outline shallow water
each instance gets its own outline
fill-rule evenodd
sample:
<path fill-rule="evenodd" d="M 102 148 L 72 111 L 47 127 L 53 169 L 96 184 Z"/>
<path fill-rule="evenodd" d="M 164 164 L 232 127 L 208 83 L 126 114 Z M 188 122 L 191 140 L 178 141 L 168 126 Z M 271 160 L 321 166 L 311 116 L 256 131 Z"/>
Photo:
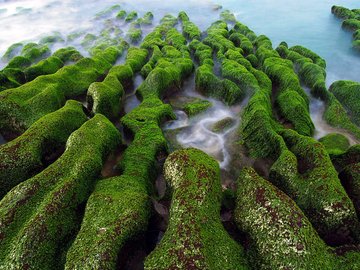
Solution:
<path fill-rule="evenodd" d="M 124 105 L 124 112 L 127 113 L 128 113 L 138 106 L 141 102 L 140 101 L 136 95 L 136 89 L 140 86 L 143 81 L 142 75 L 138 74 L 136 75 L 135 76 L 133 82 L 133 88 L 131 92 L 130 93 L 126 93 Z"/>

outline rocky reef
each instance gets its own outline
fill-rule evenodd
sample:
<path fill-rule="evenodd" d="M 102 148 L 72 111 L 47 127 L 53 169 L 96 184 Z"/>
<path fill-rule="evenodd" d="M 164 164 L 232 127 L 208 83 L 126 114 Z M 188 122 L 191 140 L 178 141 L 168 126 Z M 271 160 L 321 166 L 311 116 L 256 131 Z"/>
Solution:
<path fill-rule="evenodd" d="M 360 145 L 360 83 L 351 81 L 336 81 L 328 88 L 326 84 L 326 62 L 320 55 L 300 45 L 290 47 L 283 41 L 275 48 L 267 36 L 257 34 L 241 22 L 228 10 L 218 12 L 219 18 L 206 28 L 198 27 L 184 11 L 155 19 L 153 12 L 138 12 L 115 5 L 95 15 L 94 20 L 105 27 L 97 34 L 74 32 L 65 37 L 57 33 L 44 37 L 38 42 L 15 43 L 8 48 L 1 60 L 6 63 L 0 73 L 0 132 L 4 142 L 0 146 L 0 269 L 215 269 L 251 269 L 255 270 L 300 269 L 343 270 L 360 269 Z M 219 114 L 216 122 L 203 121 L 204 130 L 219 140 L 230 161 L 223 167 L 222 158 L 210 151 L 217 144 L 203 134 L 199 141 L 210 146 L 207 152 L 192 147 L 188 148 L 177 141 L 178 131 L 202 133 L 190 124 L 202 120 L 211 113 Z M 354 30 L 356 48 L 360 11 L 334 6 L 331 11 L 344 21 L 343 27 Z M 317 99 L 324 105 L 323 120 L 334 132 L 316 137 L 317 127 L 311 112 L 311 102 Z M 174 124 L 171 143 L 164 132 L 169 123 Z M 68 46 L 72 40 L 77 40 L 77 47 Z M 219 103 L 228 113 L 218 110 Z"/>
<path fill-rule="evenodd" d="M 353 9 L 351 10 L 345 7 L 339 6 L 334 6 L 336 5 L 332 6 L 331 11 L 335 16 L 342 20 L 342 27 L 353 32 L 353 40 L 352 44 L 355 49 L 360 50 L 360 14 L 359 9 Z"/>

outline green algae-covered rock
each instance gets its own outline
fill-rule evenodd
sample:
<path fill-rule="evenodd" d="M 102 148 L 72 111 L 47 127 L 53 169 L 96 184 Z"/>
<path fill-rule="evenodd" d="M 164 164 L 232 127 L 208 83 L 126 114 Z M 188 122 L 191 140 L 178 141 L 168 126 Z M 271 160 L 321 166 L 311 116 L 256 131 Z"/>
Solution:
<path fill-rule="evenodd" d="M 236 120 L 230 117 L 227 117 L 213 124 L 210 129 L 213 132 L 218 133 L 222 133 L 224 132 L 233 126 L 235 124 Z"/>
<path fill-rule="evenodd" d="M 248 234 L 250 238 L 250 244 L 248 252 L 250 263 L 255 269 L 272 269 L 276 270 L 281 269 L 336 269 L 334 259 L 328 251 L 328 249 L 316 232 L 307 218 L 295 203 L 289 197 L 266 180 L 262 178 L 251 168 L 244 168 L 241 172 L 237 182 L 238 187 L 235 214 L 235 221 L 240 230 Z"/>
<path fill-rule="evenodd" d="M 303 89 L 301 88 L 299 80 L 293 69 L 293 65 L 291 61 L 282 59 L 277 57 L 268 57 L 264 62 L 263 67 L 266 74 L 270 77 L 274 84 L 278 86 L 278 94 L 276 98 L 276 103 L 282 116 L 294 126 L 295 130 L 301 134 L 311 136 L 313 133 L 315 128 L 310 117 L 309 108 L 309 100 Z"/>
<path fill-rule="evenodd" d="M 142 103 L 137 107 L 123 117 L 121 121 L 125 128 L 129 130 L 134 134 L 143 127 L 147 125 L 147 123 L 151 122 L 159 124 L 165 119 L 175 119 L 175 115 L 173 113 L 170 104 L 164 104 L 159 98 L 153 97 L 149 97 L 144 99 Z"/>
<path fill-rule="evenodd" d="M 245 94 L 235 83 L 227 79 L 222 80 L 217 77 L 213 72 L 213 66 L 208 64 L 202 64 L 196 71 L 195 78 L 195 82 L 197 91 L 206 95 L 207 96 L 214 97 L 222 100 L 226 103 L 230 105 L 240 102 L 243 98 Z"/>
<path fill-rule="evenodd" d="M 342 171 L 339 176 L 344 187 L 347 193 L 352 200 L 356 210 L 359 217 L 360 213 L 360 163 L 354 163 L 345 167 Z"/>
<path fill-rule="evenodd" d="M 43 60 L 42 60 L 36 64 L 29 67 L 24 70 L 24 73 L 27 81 L 31 81 L 37 77 L 41 75 L 53 74 L 63 67 L 64 63 L 57 57 L 55 56 L 51 56 L 47 58 Z"/>
<path fill-rule="evenodd" d="M 63 63 L 72 62 L 76 62 L 82 58 L 84 57 L 73 47 L 64 47 L 66 48 L 62 48 L 54 52 L 53 56 L 58 57 Z"/>
<path fill-rule="evenodd" d="M 333 155 L 331 157 L 332 161 L 337 170 L 340 172 L 348 165 L 360 162 L 360 144 L 356 144 L 347 149 L 348 150 L 344 153 Z"/>
<path fill-rule="evenodd" d="M 206 100 L 197 99 L 193 101 L 186 104 L 183 109 L 189 117 L 191 117 L 196 115 L 205 111 L 212 106 L 212 103 L 210 101 Z"/>
<path fill-rule="evenodd" d="M 245 66 L 246 66 L 246 63 L 242 64 L 239 63 L 239 61 L 229 60 L 231 59 L 226 59 L 222 61 L 222 67 L 221 72 L 223 77 L 231 80 L 237 84 L 244 92 L 250 95 L 257 91 L 259 87 L 258 82 L 254 75 L 250 72 L 248 70 Z M 248 66 L 248 67 L 251 71 L 251 65 L 248 61 L 243 58 L 242 59 L 247 62 Z"/>
<path fill-rule="evenodd" d="M 58 269 L 58 251 L 77 230 L 80 222 L 77 207 L 86 201 L 93 187 L 95 180 L 99 177 L 105 157 L 120 143 L 120 133 L 107 118 L 99 114 L 83 125 L 69 137 L 64 154 L 55 162 L 43 171 L 12 189 L 0 202 L 0 247 L 2 251 L 0 255 L 1 264 L 0 269 Z"/>
<path fill-rule="evenodd" d="M 130 22 L 134 20 L 138 17 L 138 15 L 136 11 L 131 11 L 133 12 L 128 13 L 125 19 L 126 22 Z"/>
<path fill-rule="evenodd" d="M 330 86 L 329 91 L 332 92 L 348 112 L 349 116 L 353 121 L 356 125 L 360 126 L 360 83 L 355 82 L 351 81 L 336 81 Z"/>
<path fill-rule="evenodd" d="M 355 31 L 359 29 L 360 29 L 360 20 L 358 19 L 346 19 L 344 22 L 343 20 L 342 27 L 350 30 Z"/>
<path fill-rule="evenodd" d="M 331 125 L 335 127 L 339 127 L 349 131 L 350 133 L 354 134 L 355 137 L 359 139 L 360 137 L 360 131 L 359 127 L 352 122 L 347 112 L 336 97 L 335 97 L 333 93 L 329 92 L 327 93 L 329 93 L 327 97 L 327 105 L 326 109 L 324 113 L 324 119 Z"/>
<path fill-rule="evenodd" d="M 122 99 L 124 94 L 124 90 L 123 85 L 129 82 L 133 76 L 133 71 L 129 65 L 121 65 L 112 67 L 103 82 L 95 82 L 90 85 L 87 93 L 87 97 L 88 107 L 92 109 L 93 113 L 100 113 L 111 119 L 115 117 L 119 114 L 122 107 Z"/>
<path fill-rule="evenodd" d="M 59 32 L 56 32 L 51 35 L 45 36 L 40 39 L 39 44 L 44 45 L 53 45 L 51 44 L 63 42 L 65 41 Z"/>
<path fill-rule="evenodd" d="M 137 27 L 135 24 L 131 24 L 131 25 L 128 31 L 127 36 L 130 40 L 131 42 L 136 44 L 137 43 L 141 40 L 142 36 L 142 32 L 141 28 Z"/>
<path fill-rule="evenodd" d="M 94 113 L 100 113 L 111 119 L 115 117 L 119 114 L 121 106 L 121 102 L 124 94 L 124 90 L 122 85 L 119 81 L 115 75 L 108 75 L 103 82 L 95 82 L 90 85 L 87 93 L 87 97 L 88 105 Z"/>
<path fill-rule="evenodd" d="M 156 157 L 159 152 L 166 150 L 166 142 L 159 127 L 156 123 L 148 122 L 145 126 L 136 133 L 133 141 L 126 150 L 121 161 L 121 165 L 123 173 L 121 176 L 100 180 L 96 186 L 86 205 L 85 214 L 80 231 L 75 241 L 68 252 L 65 269 L 93 269 L 110 270 L 115 268 L 118 254 L 124 244 L 135 236 L 143 232 L 147 229 L 148 220 L 150 216 L 150 199 L 148 194 L 152 182 L 156 173 Z"/>
<path fill-rule="evenodd" d="M 119 19 L 124 19 L 125 18 L 127 14 L 125 10 L 121 10 L 117 13 L 116 18 Z"/>
<path fill-rule="evenodd" d="M 152 12 L 146 12 L 143 17 L 138 19 L 136 22 L 141 25 L 151 25 L 153 20 L 154 16 Z"/>
<path fill-rule="evenodd" d="M 294 51 L 304 56 L 305 57 L 309 58 L 316 64 L 322 67 L 322 68 L 326 68 L 326 64 L 325 60 L 318 55 L 312 51 L 302 46 L 298 45 L 297 45 L 290 48 L 291 51 Z"/>
<path fill-rule="evenodd" d="M 337 133 L 331 133 L 319 139 L 319 143 L 320 142 L 325 146 L 326 150 L 329 154 L 330 155 L 336 155 L 340 154 L 345 153 L 348 148 L 350 147 L 350 143 L 347 137 L 341 134 Z"/>
<path fill-rule="evenodd" d="M 28 67 L 32 64 L 32 61 L 27 58 L 28 57 L 20 56 L 16 56 L 10 60 L 8 64 L 5 68 L 5 69 L 10 68 L 18 68 L 22 70 Z"/>
<path fill-rule="evenodd" d="M 333 5 L 331 9 L 332 13 L 339 18 L 344 19 L 352 19 L 358 17 L 359 17 L 359 15 L 351 10 L 341 6 L 339 6 Z"/>
<path fill-rule="evenodd" d="M 198 40 L 194 40 L 189 44 L 189 48 L 194 52 L 194 56 L 197 61 L 198 61 L 200 65 L 202 65 L 206 64 L 213 65 L 212 54 L 212 48 L 204 44 Z"/>
<path fill-rule="evenodd" d="M 183 11 L 179 13 L 178 17 L 182 24 L 182 28 L 183 34 L 187 39 L 192 40 L 197 39 L 195 40 L 200 40 L 201 36 L 201 32 L 199 28 L 192 22 L 190 21 L 188 15 Z"/>
<path fill-rule="evenodd" d="M 284 139 L 288 148 L 292 152 L 283 151 L 281 156 L 273 165 L 270 172 L 270 179 L 279 187 L 290 196 L 305 213 L 322 238 L 330 245 L 338 245 L 357 242 L 359 238 L 359 231 L 360 225 L 353 205 L 340 182 L 338 175 L 323 145 L 312 138 L 306 136 L 302 136 L 291 130 L 285 130 L 280 133 Z"/>
<path fill-rule="evenodd" d="M 13 187 L 19 183 L 29 178 L 41 170 L 46 164 L 46 155 L 51 155 L 55 152 L 63 148 L 70 134 L 81 126 L 87 119 L 86 115 L 84 114 L 82 106 L 79 102 L 69 100 L 64 107 L 50 114 L 48 114 L 38 120 L 23 134 L 17 138 L 0 147 L 0 199 Z"/>
<path fill-rule="evenodd" d="M 229 37 L 229 38 L 235 45 L 236 46 L 242 49 L 245 55 L 248 55 L 253 53 L 254 51 L 253 45 L 249 39 L 244 35 L 237 32 L 233 32 Z"/>
<path fill-rule="evenodd" d="M 292 124 L 294 129 L 300 134 L 309 136 L 313 134 L 315 127 L 310 117 L 309 110 L 303 98 L 296 91 L 290 90 L 285 91 L 279 94 L 276 100 L 276 104 L 278 105 L 280 114 L 288 121 Z"/>
<path fill-rule="evenodd" d="M 339 101 L 334 95 L 333 93 L 328 91 L 325 83 L 326 73 L 324 68 L 320 65 L 313 63 L 317 58 L 317 62 L 321 64 L 322 62 L 319 57 L 313 52 L 307 49 L 307 53 L 303 55 L 296 51 L 289 50 L 284 46 L 279 46 L 277 49 L 282 57 L 284 57 L 292 61 L 298 71 L 298 74 L 304 84 L 311 89 L 311 93 L 316 97 L 318 97 L 325 102 L 325 111 L 323 116 L 327 123 L 328 123 L 332 126 L 342 128 L 352 133 L 355 137 L 360 138 L 360 130 L 350 119 L 346 111 Z"/>
<path fill-rule="evenodd" d="M 0 132 L 6 131 L 18 133 L 24 132 L 28 127 L 41 117 L 62 107 L 65 103 L 66 99 L 85 93 L 91 83 L 95 81 L 108 70 L 118 57 L 119 51 L 112 47 L 107 48 L 104 52 L 100 52 L 91 58 L 83 58 L 73 65 L 63 67 L 54 74 L 40 76 L 32 81 L 17 88 L 6 90 L 0 93 Z"/>
<path fill-rule="evenodd" d="M 31 61 L 32 62 L 34 62 L 49 55 L 50 55 L 50 50 L 48 46 L 46 45 L 41 45 L 34 43 L 28 43 L 22 48 L 21 55 L 25 57 Z"/>
<path fill-rule="evenodd" d="M 273 118 L 271 103 L 271 96 L 272 88 L 271 81 L 265 73 L 259 71 L 254 73 L 259 83 L 260 89 L 253 94 L 244 110 L 240 128 L 243 140 L 245 145 L 248 149 L 252 157 L 277 157 L 285 146 L 283 139 L 278 135 L 276 131 L 279 127 Z"/>
<path fill-rule="evenodd" d="M 23 46 L 23 44 L 21 43 L 14 43 L 9 47 L 1 58 L 1 60 L 5 61 L 9 61 L 18 54 L 19 54 Z"/>
<path fill-rule="evenodd" d="M 236 20 L 235 15 L 228 10 L 225 10 L 221 12 L 220 15 L 221 20 L 225 21 L 229 23 L 236 23 Z"/>
<path fill-rule="evenodd" d="M 130 47 L 127 53 L 126 60 L 126 62 L 131 68 L 134 73 L 140 71 L 143 66 L 145 65 L 147 56 L 148 56 L 148 52 L 146 49 L 142 49 L 134 47 Z"/>
<path fill-rule="evenodd" d="M 220 219 L 220 204 L 222 196 L 219 173 L 219 167 L 216 161 L 201 151 L 196 149 L 186 149 L 173 152 L 166 160 L 164 166 L 164 174 L 168 184 L 172 190 L 172 196 L 169 225 L 160 243 L 150 255 L 146 258 L 144 269 L 249 269 L 243 250 L 227 233 L 222 226 Z"/>

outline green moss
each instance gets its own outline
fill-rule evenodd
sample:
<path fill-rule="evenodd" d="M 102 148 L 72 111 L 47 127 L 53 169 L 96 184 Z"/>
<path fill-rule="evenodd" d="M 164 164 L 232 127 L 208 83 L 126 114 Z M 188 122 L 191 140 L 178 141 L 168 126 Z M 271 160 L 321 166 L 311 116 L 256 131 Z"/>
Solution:
<path fill-rule="evenodd" d="M 50 55 L 50 50 L 48 46 L 46 45 L 41 45 L 34 43 L 28 43 L 22 48 L 21 55 L 28 59 L 32 62 L 34 62 L 41 59 L 42 58 L 44 58 Z"/>
<path fill-rule="evenodd" d="M 283 117 L 292 124 L 293 128 L 300 134 L 310 136 L 313 134 L 315 127 L 310 117 L 309 110 L 307 105 L 303 98 L 295 91 L 291 90 L 287 90 L 279 94 L 276 100 L 276 104 L 279 108 L 279 112 L 281 115 Z"/>
<path fill-rule="evenodd" d="M 170 219 L 168 227 L 164 236 L 153 252 L 146 258 L 144 268 L 147 269 L 171 269 L 175 267 L 183 269 L 188 269 L 192 267 L 198 269 L 250 269 L 244 257 L 242 248 L 233 240 L 230 237 L 224 229 L 220 220 L 221 184 L 220 186 L 219 168 L 217 162 L 199 150 L 195 149 L 178 150 L 170 155 L 164 165 L 164 174 L 168 184 L 172 190 L 172 199 L 170 213 Z"/>
<path fill-rule="evenodd" d="M 351 81 L 337 81 L 330 86 L 329 91 L 333 93 L 337 99 L 344 107 L 347 111 L 349 116 L 356 125 L 360 125 L 360 83 L 355 82 Z"/>
<path fill-rule="evenodd" d="M 352 45 L 355 49 L 360 50 L 360 38 L 357 39 L 359 40 L 354 40 L 352 43 Z"/>
<path fill-rule="evenodd" d="M 124 94 L 124 90 L 122 85 L 119 81 L 115 75 L 108 75 L 103 82 L 95 82 L 90 85 L 87 94 L 87 100 L 89 105 L 94 113 L 100 113 L 111 119 L 115 117 L 120 113 L 121 103 Z"/>
<path fill-rule="evenodd" d="M 88 49 L 93 45 L 97 38 L 98 37 L 93 34 L 87 33 L 89 34 L 86 34 L 81 43 L 82 47 L 86 48 L 87 49 Z"/>
<path fill-rule="evenodd" d="M 96 186 L 86 205 L 85 214 L 80 231 L 74 243 L 67 254 L 67 261 L 65 269 L 73 269 L 77 267 L 84 269 L 113 269 L 116 264 L 118 254 L 124 244 L 135 236 L 143 232 L 147 229 L 148 220 L 150 216 L 150 208 L 149 187 L 156 174 L 156 157 L 158 153 L 166 148 L 166 143 L 161 130 L 155 122 L 147 122 L 143 127 L 137 131 L 133 141 L 126 150 L 121 161 L 121 165 L 123 173 L 121 176 L 100 180 Z"/>
<path fill-rule="evenodd" d="M 125 19 L 126 22 L 130 22 L 136 19 L 137 19 L 138 15 L 137 12 L 133 11 L 129 13 L 128 13 Z"/>
<path fill-rule="evenodd" d="M 270 172 L 270 179 L 285 191 L 297 204 L 305 213 L 321 237 L 330 245 L 339 245 L 358 241 L 358 234 L 360 226 L 353 204 L 347 195 L 338 178 L 337 173 L 327 153 L 325 148 L 322 144 L 307 136 L 302 136 L 291 130 L 285 130 L 280 133 L 284 139 L 290 151 L 283 151 L 280 157 L 273 165 Z"/>
<path fill-rule="evenodd" d="M 95 18 L 101 18 L 109 15 L 115 11 L 119 10 L 121 7 L 120 5 L 116 4 L 117 5 L 113 5 L 108 8 L 105 9 L 99 12 L 95 15 Z"/>
<path fill-rule="evenodd" d="M 42 60 L 36 64 L 29 67 L 24 70 L 24 73 L 27 81 L 31 81 L 37 77 L 41 75 L 44 75 L 56 73 L 64 64 L 59 58 L 55 56 L 52 56 Z"/>
<path fill-rule="evenodd" d="M 221 12 L 220 15 L 221 20 L 225 21 L 226 22 L 232 23 L 236 23 L 236 20 L 235 15 L 228 10 L 225 10 Z"/>
<path fill-rule="evenodd" d="M 124 19 L 125 18 L 127 14 L 125 10 L 121 10 L 117 13 L 116 18 L 119 19 Z"/>
<path fill-rule="evenodd" d="M 309 110 L 309 100 L 303 89 L 301 88 L 299 80 L 293 69 L 293 65 L 291 61 L 273 57 L 265 59 L 263 66 L 265 72 L 271 79 L 277 88 L 276 102 L 282 117 L 289 121 L 300 134 L 311 136 L 314 130 L 314 126 L 310 117 Z"/>
<path fill-rule="evenodd" d="M 211 47 L 208 46 L 197 40 L 193 40 L 189 45 L 189 47 L 194 53 L 195 58 L 199 63 L 200 65 L 207 64 L 213 65 L 212 55 L 212 51 Z"/>
<path fill-rule="evenodd" d="M 149 122 L 159 124 L 165 119 L 170 118 L 176 118 L 172 111 L 171 106 L 167 104 L 163 104 L 161 100 L 157 98 L 147 97 L 142 103 L 128 114 L 127 114 L 121 119 L 122 125 L 129 130 L 134 134 L 138 131 L 144 126 L 146 126 Z"/>
<path fill-rule="evenodd" d="M 360 162 L 360 144 L 356 144 L 352 146 L 351 146 L 346 152 L 341 154 L 331 155 L 331 159 L 336 169 L 340 172 L 348 165 Z"/>
<path fill-rule="evenodd" d="M 243 112 L 240 130 L 245 145 L 248 149 L 252 157 L 277 157 L 280 153 L 282 149 L 286 147 L 284 141 L 276 132 L 277 126 L 272 115 L 270 95 L 271 93 L 271 88 L 262 88 L 252 96 L 249 101 Z"/>
<path fill-rule="evenodd" d="M 39 44 L 47 45 L 51 45 L 51 44 L 64 42 L 66 40 L 64 40 L 59 32 L 57 32 L 52 35 L 46 36 L 40 39 Z"/>
<path fill-rule="evenodd" d="M 344 187 L 347 193 L 353 202 L 358 216 L 360 215 L 360 167 L 360 163 L 353 163 L 348 165 L 342 170 L 342 171 L 339 176 Z"/>
<path fill-rule="evenodd" d="M 140 233 L 145 231 L 147 227 L 147 221 L 150 215 L 150 204 L 148 195 L 142 186 L 138 184 L 139 178 L 124 175 L 122 176 L 101 180 L 97 184 L 94 191 L 87 202 L 85 213 L 80 232 L 78 233 L 75 241 L 67 253 L 65 269 L 72 269 L 76 268 L 87 269 L 115 269 L 116 263 L 118 253 L 127 241 Z"/>
<path fill-rule="evenodd" d="M 329 155 L 336 155 L 341 154 L 346 152 L 346 150 L 351 146 L 347 137 L 339 133 L 331 133 L 319 139 L 319 143 L 320 141 L 325 147 Z"/>
<path fill-rule="evenodd" d="M 341 6 L 337 6 L 333 5 L 331 9 L 332 13 L 339 18 L 344 19 L 352 19 L 357 17 L 358 15 L 354 12 L 349 9 L 346 8 Z"/>
<path fill-rule="evenodd" d="M 149 12 L 145 13 L 143 17 L 138 19 L 136 22 L 140 25 L 151 25 L 152 23 L 152 19 L 153 21 L 154 16 L 152 12 Z"/>
<path fill-rule="evenodd" d="M 348 19 L 344 21 L 343 20 L 342 27 L 350 30 L 355 31 L 359 29 L 360 29 L 360 20 L 356 19 Z"/>
<path fill-rule="evenodd" d="M 164 92 L 173 86 L 180 87 L 181 81 L 184 78 L 190 75 L 193 69 L 193 64 L 187 53 L 183 58 L 182 53 L 171 46 L 165 46 L 161 51 L 164 57 L 158 60 L 157 63 L 156 68 L 151 71 L 148 75 L 144 82 L 138 89 L 137 93 L 143 98 L 152 97 L 152 96 L 161 97 L 166 93 Z"/>
<path fill-rule="evenodd" d="M 84 58 L 73 65 L 63 67 L 54 74 L 39 76 L 34 80 L 17 88 L 6 90 L 0 93 L 0 130 L 17 133 L 25 131 L 28 127 L 41 117 L 48 113 L 55 111 L 64 105 L 65 99 L 85 93 L 91 83 L 95 81 L 109 69 L 118 56 L 119 51 L 111 47 L 102 52 L 100 52 L 92 58 Z"/>
<path fill-rule="evenodd" d="M 2 84 L 1 86 L 7 88 L 5 89 L 12 88 L 13 88 L 25 83 L 26 81 L 25 75 L 23 71 L 17 68 L 6 68 L 2 70 L 1 74 L 7 78 L 7 80 L 4 78 L 5 80 Z M 11 85 L 8 85 L 6 81 L 7 81 L 14 84 L 15 86 L 11 87 Z"/>
<path fill-rule="evenodd" d="M 191 102 L 187 103 L 183 108 L 187 115 L 190 117 L 194 116 L 205 111 L 212 106 L 212 103 L 209 101 L 200 99 L 196 99 Z"/>
<path fill-rule="evenodd" d="M 235 32 L 230 35 L 229 39 L 233 42 L 235 46 L 240 48 L 244 51 L 245 55 L 248 55 L 253 53 L 254 51 L 253 45 L 249 39 L 244 35 L 237 32 Z"/>
<path fill-rule="evenodd" d="M 258 68 L 259 64 L 259 62 L 257 58 L 254 54 L 250 54 L 246 56 L 246 58 L 251 64 L 253 68 Z"/>
<path fill-rule="evenodd" d="M 254 42 L 257 37 L 256 34 L 245 25 L 239 22 L 236 22 L 232 30 L 230 31 L 235 32 L 237 32 L 244 35 L 252 42 Z"/>
<path fill-rule="evenodd" d="M 83 56 L 73 47 L 64 47 L 66 48 L 62 48 L 54 52 L 53 56 L 58 57 L 63 63 L 72 62 L 76 62 L 83 58 Z"/>
<path fill-rule="evenodd" d="M 9 47 L 1 58 L 2 61 L 9 61 L 14 57 L 19 54 L 23 46 L 23 44 L 21 43 L 14 43 Z"/>
<path fill-rule="evenodd" d="M 76 209 L 81 204 L 85 202 L 90 194 L 95 181 L 100 174 L 106 155 L 120 143 L 120 134 L 113 124 L 103 116 L 99 114 L 83 125 L 69 137 L 64 154 L 55 162 L 43 171 L 35 176 L 20 184 L 7 194 L 0 202 L 0 216 L 1 224 L 0 231 L 3 236 L 0 243 L 1 251 L 0 258 L 4 267 L 8 269 L 20 268 L 45 269 L 56 269 L 57 252 L 60 247 L 65 244 L 68 237 L 75 233 L 80 222 Z"/>
<path fill-rule="evenodd" d="M 311 93 L 316 97 L 318 97 L 325 102 L 325 107 L 324 118 L 331 126 L 342 128 L 355 135 L 355 137 L 360 138 L 360 129 L 354 124 L 351 121 L 345 110 L 335 96 L 327 90 L 325 82 L 326 74 L 325 69 L 317 64 L 313 63 L 314 56 L 311 59 L 295 51 L 290 51 L 284 46 L 279 46 L 277 49 L 282 57 L 285 57 L 291 60 L 295 65 L 295 67 L 298 71 L 299 76 L 304 84 L 311 89 Z M 314 53 L 308 50 L 307 49 L 308 55 L 313 55 Z M 322 63 L 318 59 L 317 62 Z"/>
<path fill-rule="evenodd" d="M 221 72 L 223 77 L 231 80 L 237 84 L 243 92 L 251 95 L 259 89 L 258 81 L 257 80 L 254 75 L 250 72 L 248 70 L 244 65 L 247 65 L 248 68 L 251 69 L 251 65 L 248 61 L 243 58 L 242 59 L 247 62 L 243 65 L 237 62 L 237 61 L 226 59 L 222 61 L 222 67 Z"/>
<path fill-rule="evenodd" d="M 223 54 L 228 50 L 230 49 L 234 49 L 235 45 L 229 40 L 227 38 L 229 34 L 228 32 L 227 25 L 224 21 L 215 21 L 207 30 L 208 35 L 203 41 L 203 43 L 211 47 L 215 52 L 219 52 Z"/>
<path fill-rule="evenodd" d="M 195 82 L 196 86 L 196 90 L 208 96 L 220 99 L 226 103 L 230 105 L 240 102 L 244 96 L 244 90 L 240 89 L 235 83 L 231 81 L 226 79 L 222 80 L 213 74 L 213 67 L 207 64 L 204 64 L 197 68 Z"/>
<path fill-rule="evenodd" d="M 148 51 L 147 50 L 134 47 L 129 48 L 129 49 L 127 53 L 126 60 L 126 64 L 130 66 L 132 69 L 134 73 L 140 71 L 141 69 L 145 64 L 147 59 L 148 53 Z"/>
<path fill-rule="evenodd" d="M 10 60 L 8 64 L 5 68 L 17 68 L 22 70 L 31 65 L 32 63 L 29 59 L 23 56 L 16 56 Z"/>
<path fill-rule="evenodd" d="M 322 240 L 321 240 L 309 221 L 296 204 L 289 197 L 266 180 L 257 175 L 255 171 L 251 168 L 243 168 L 237 181 L 238 188 L 235 215 L 235 221 L 240 230 L 248 234 L 250 239 L 248 253 L 250 260 L 250 264 L 256 269 L 334 269 L 335 260 L 328 251 L 328 249 Z"/>
<path fill-rule="evenodd" d="M 353 134 L 356 138 L 360 138 L 360 131 L 359 127 L 354 124 L 350 119 L 346 111 L 339 101 L 336 98 L 331 92 L 328 92 L 328 94 L 326 102 L 327 104 L 326 109 L 324 113 L 324 118 L 331 126 L 342 128 L 348 131 Z"/>
<path fill-rule="evenodd" d="M 326 68 L 326 64 L 325 60 L 315 53 L 308 49 L 302 46 L 298 45 L 290 48 L 291 51 L 294 51 L 304 56 L 305 57 L 309 58 L 316 64 L 325 69 Z"/>
<path fill-rule="evenodd" d="M 128 31 L 127 36 L 130 40 L 133 43 L 137 43 L 141 40 L 142 36 L 142 30 L 134 25 L 136 24 L 131 24 L 131 25 Z"/>
<path fill-rule="evenodd" d="M 0 146 L 0 167 L 2 168 L 0 172 L 0 198 L 2 198 L 12 187 L 29 178 L 46 166 L 46 156 L 50 155 L 63 147 L 69 135 L 83 124 L 87 120 L 86 116 L 83 112 L 81 104 L 75 101 L 68 101 L 64 107 L 50 114 L 48 114 L 36 121 L 25 133 L 6 144 Z"/>
<path fill-rule="evenodd" d="M 236 121 L 232 118 L 231 117 L 227 117 L 213 124 L 210 129 L 213 132 L 218 133 L 222 133 L 229 129 L 234 125 Z"/>

